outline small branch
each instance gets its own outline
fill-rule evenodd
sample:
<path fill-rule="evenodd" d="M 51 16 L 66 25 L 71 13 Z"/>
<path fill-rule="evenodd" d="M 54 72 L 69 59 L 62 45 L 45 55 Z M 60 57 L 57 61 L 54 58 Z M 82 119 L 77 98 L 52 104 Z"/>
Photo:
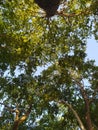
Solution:
<path fill-rule="evenodd" d="M 95 100 L 98 92 L 98 89 L 95 89 L 92 95 L 92 98 L 88 101 L 91 103 Z"/>
<path fill-rule="evenodd" d="M 80 126 L 81 130 L 86 130 L 80 118 L 79 117 L 78 113 L 76 112 L 70 104 L 63 100 L 62 100 L 58 102 L 66 105 L 70 108 L 77 120 Z"/>
<path fill-rule="evenodd" d="M 7 108 L 9 110 L 7 111 L 14 112 L 16 111 L 10 107 L 9 106 L 5 104 L 0 102 L 0 104 Z"/>
<path fill-rule="evenodd" d="M 88 10 L 90 9 L 84 11 L 80 11 L 79 13 L 69 13 L 71 14 L 67 13 L 63 13 L 65 12 L 63 10 L 58 12 L 57 10 L 56 14 L 61 16 L 64 17 L 71 17 L 78 16 L 91 14 L 91 11 Z"/>

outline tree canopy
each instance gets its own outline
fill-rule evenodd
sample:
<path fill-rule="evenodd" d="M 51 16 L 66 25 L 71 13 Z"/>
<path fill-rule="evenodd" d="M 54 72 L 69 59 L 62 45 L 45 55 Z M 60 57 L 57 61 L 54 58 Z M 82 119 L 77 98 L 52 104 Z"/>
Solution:
<path fill-rule="evenodd" d="M 66 130 L 98 130 L 98 67 L 93 60 L 87 59 L 86 49 L 87 47 L 87 40 L 93 36 L 97 42 L 98 40 L 98 0 L 61 0 L 59 7 L 57 11 L 53 17 L 47 17 L 46 12 L 42 9 L 32 0 L 1 0 L 0 3 L 0 130 Z"/>

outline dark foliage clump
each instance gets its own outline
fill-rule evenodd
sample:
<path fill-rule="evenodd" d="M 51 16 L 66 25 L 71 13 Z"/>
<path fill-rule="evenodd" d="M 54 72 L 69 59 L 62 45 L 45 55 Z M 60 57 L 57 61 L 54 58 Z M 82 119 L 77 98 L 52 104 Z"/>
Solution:
<path fill-rule="evenodd" d="M 60 0 L 35 0 L 35 4 L 36 2 L 40 8 L 44 9 L 45 13 L 46 11 L 46 16 L 49 17 L 53 16 L 53 14 L 54 16 L 56 12 L 60 3 Z"/>

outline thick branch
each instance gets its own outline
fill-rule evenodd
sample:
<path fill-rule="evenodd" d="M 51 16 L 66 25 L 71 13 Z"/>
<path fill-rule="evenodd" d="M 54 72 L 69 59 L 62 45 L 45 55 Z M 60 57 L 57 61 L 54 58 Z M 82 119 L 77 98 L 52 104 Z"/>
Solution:
<path fill-rule="evenodd" d="M 28 110 L 25 114 L 26 115 L 24 115 L 21 117 L 19 117 L 19 110 L 16 110 L 16 115 L 14 123 L 12 130 L 17 130 L 19 125 L 25 121 L 28 117 L 31 111 L 32 107 L 32 106 L 31 104 Z"/>
<path fill-rule="evenodd" d="M 63 100 L 62 100 L 58 103 L 62 103 L 68 106 L 73 113 L 77 120 L 81 129 L 82 130 L 86 130 L 79 116 L 78 115 L 78 114 L 69 103 L 68 103 Z"/>
<path fill-rule="evenodd" d="M 32 108 L 32 105 L 30 105 L 30 107 L 26 113 L 26 114 L 22 116 L 19 120 L 19 124 L 20 124 L 26 120 L 30 113 Z"/>
<path fill-rule="evenodd" d="M 93 130 L 93 128 L 90 115 L 90 100 L 89 100 L 86 92 L 84 88 L 84 85 L 80 82 L 82 81 L 76 81 L 78 80 L 74 79 L 74 83 L 75 81 L 76 83 L 80 88 L 81 93 L 85 103 L 86 115 L 85 120 L 86 118 L 86 122 L 88 129 L 89 130 Z"/>

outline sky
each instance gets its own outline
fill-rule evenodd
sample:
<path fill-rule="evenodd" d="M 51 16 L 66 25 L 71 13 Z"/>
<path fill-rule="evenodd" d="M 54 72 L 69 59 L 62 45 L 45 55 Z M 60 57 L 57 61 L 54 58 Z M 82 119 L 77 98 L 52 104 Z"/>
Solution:
<path fill-rule="evenodd" d="M 87 47 L 86 51 L 87 55 L 87 59 L 91 60 L 95 60 L 95 65 L 97 65 L 98 67 L 98 53 L 97 55 L 98 49 L 98 41 L 96 42 L 97 41 L 93 38 L 89 39 L 87 41 Z M 42 71 L 42 70 L 47 69 L 48 65 L 40 67 L 37 68 L 37 73 L 36 71 L 35 75 L 39 75 Z M 18 77 L 18 72 L 17 74 L 18 70 L 16 70 L 16 74 Z M 7 71 L 5 75 L 9 74 L 8 73 Z"/>
<path fill-rule="evenodd" d="M 92 39 L 88 39 L 87 44 L 87 52 L 86 50 L 87 54 L 87 58 L 95 60 L 95 64 L 98 65 L 98 53 L 97 55 L 98 51 L 98 41 L 96 42 L 94 38 L 90 38 Z"/>

